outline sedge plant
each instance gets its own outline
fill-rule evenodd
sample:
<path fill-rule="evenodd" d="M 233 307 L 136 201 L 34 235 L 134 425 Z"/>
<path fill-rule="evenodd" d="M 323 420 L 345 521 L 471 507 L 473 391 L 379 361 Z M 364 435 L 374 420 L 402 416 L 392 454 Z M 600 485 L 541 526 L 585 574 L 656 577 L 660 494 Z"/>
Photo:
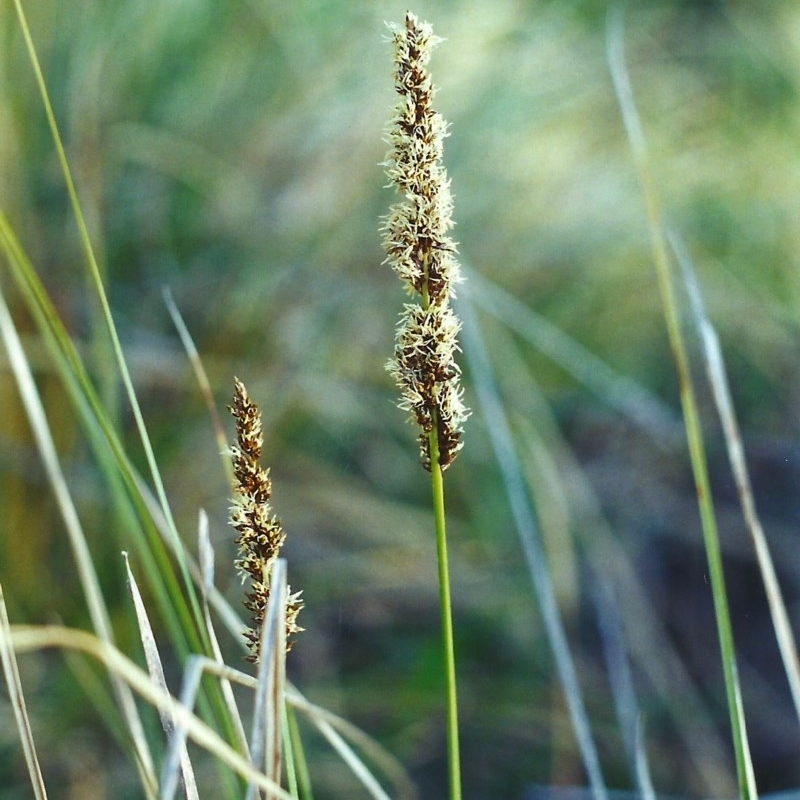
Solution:
<path fill-rule="evenodd" d="M 243 638 L 243 622 L 214 585 L 208 521 L 202 514 L 198 545 L 199 565 L 185 535 L 178 536 L 142 416 L 136 411 L 154 489 L 136 471 L 131 456 L 55 305 L 40 279 L 5 213 L 0 211 L 0 249 L 113 490 L 132 564 L 125 564 L 133 597 L 138 596 L 133 575 L 144 576 L 145 599 L 155 606 L 153 620 L 170 634 L 173 652 L 169 658 L 186 664 L 180 702 L 152 674 L 161 670 L 153 633 L 141 634 L 149 669 L 146 672 L 113 643 L 112 621 L 95 567 L 94 544 L 85 538 L 67 481 L 62 473 L 50 428 L 23 346 L 0 289 L 0 335 L 68 531 L 95 633 L 60 626 L 10 626 L 0 586 L 0 652 L 35 797 L 46 797 L 32 725 L 27 721 L 16 656 L 56 646 L 71 655 L 72 668 L 89 685 L 89 670 L 74 655 L 84 653 L 108 673 L 110 689 L 89 692 L 99 708 L 108 693 L 107 714 L 138 770 L 143 797 L 171 796 L 169 786 L 191 786 L 191 764 L 181 743 L 188 738 L 195 744 L 189 755 L 201 765 L 199 746 L 224 768 L 216 796 L 240 797 L 241 779 L 268 797 L 305 798 L 311 796 L 295 712 L 312 722 L 375 799 L 388 796 L 343 739 L 347 737 L 389 776 L 395 767 L 359 730 L 308 701 L 281 674 L 269 681 L 260 681 L 279 662 L 296 631 L 300 597 L 286 588 L 284 568 L 279 553 L 285 534 L 270 505 L 269 471 L 258 465 L 262 446 L 261 415 L 238 380 L 231 410 L 236 421 L 236 442 L 223 466 L 234 475 L 232 522 L 240 549 L 234 567 L 249 584 L 246 605 L 252 620 Z M 460 276 L 455 244 L 450 237 L 452 203 L 441 154 L 448 127 L 433 109 L 434 90 L 426 68 L 436 38 L 429 25 L 410 14 L 390 29 L 395 50 L 395 84 L 400 97 L 389 127 L 390 150 L 384 166 L 401 199 L 383 220 L 383 241 L 388 263 L 402 279 L 412 298 L 400 315 L 395 353 L 388 367 L 402 391 L 400 404 L 418 428 L 422 466 L 430 473 L 438 554 L 451 798 L 461 798 L 455 665 L 444 508 L 444 474 L 462 447 L 464 407 L 455 356 L 458 350 L 459 322 L 449 305 Z M 741 798 L 755 796 L 696 403 L 682 382 L 693 459 L 704 505 L 702 516 L 711 547 L 712 582 L 722 623 L 720 636 L 731 704 Z M 531 319 L 532 309 L 503 297 L 486 279 L 472 295 L 486 307 L 495 304 L 505 327 L 539 331 L 536 347 L 557 360 L 569 358 L 577 378 L 636 419 L 648 399 L 565 339 L 557 359 L 550 335 L 550 346 L 542 346 L 541 327 L 517 324 Z M 616 538 L 592 529 L 592 551 L 609 562 L 632 618 L 640 623 L 625 626 L 632 652 L 658 652 L 670 683 L 659 690 L 688 704 L 670 649 Z M 119 361 L 111 379 L 122 381 L 134 409 L 139 408 L 20 2 L 16 3 L 91 272 L 91 286 L 107 317 L 108 335 Z M 258 679 L 222 661 L 211 613 L 249 650 L 248 661 L 258 662 Z M 258 736 L 238 735 L 243 722 L 224 686 L 232 681 L 254 694 L 255 715 L 267 718 Z M 657 257 L 671 334 L 681 334 L 665 239 L 657 232 Z M 166 737 L 146 733 L 133 697 L 159 710 Z M 643 169 L 650 217 L 655 231 L 661 214 L 651 200 L 653 181 Z M 480 373 L 472 364 L 477 403 L 491 417 Z M 516 485 L 525 490 L 523 468 L 506 458 L 519 477 L 505 478 L 510 497 Z M 637 770 L 644 762 L 643 732 L 637 723 Z M 716 759 L 707 755 L 708 741 L 690 755 L 698 763 Z M 150 629 L 142 602 L 137 602 L 137 627 Z M 494 439 L 508 427 L 500 415 L 491 419 Z M 204 794 L 210 792 L 206 769 L 199 773 Z M 281 745 L 281 729 L 288 729 L 290 743 Z M 465 335 L 473 332 L 465 305 Z M 634 141 L 636 157 L 646 167 L 641 149 Z M 633 105 L 622 103 L 628 123 Z M 470 339 L 468 355 L 481 355 Z M 268 711 L 263 695 L 274 697 Z M 544 441 L 560 443 L 552 433 Z"/>
<path fill-rule="evenodd" d="M 469 413 L 463 402 L 459 367 L 454 359 L 460 322 L 450 306 L 455 284 L 461 280 L 455 242 L 450 238 L 452 203 L 447 174 L 442 162 L 443 143 L 448 126 L 433 106 L 434 88 L 426 68 L 432 48 L 437 41 L 431 26 L 408 12 L 403 25 L 390 25 L 395 49 L 395 90 L 400 97 L 389 124 L 388 137 L 390 148 L 384 163 L 386 174 L 403 199 L 392 206 L 382 225 L 385 260 L 399 276 L 413 301 L 405 304 L 397 329 L 394 356 L 387 365 L 401 392 L 400 406 L 420 429 L 419 440 L 422 466 L 430 473 L 436 536 L 443 651 L 445 667 L 450 800 L 458 800 L 461 794 L 456 677 L 446 533 L 443 474 L 462 447 L 463 424 Z"/>

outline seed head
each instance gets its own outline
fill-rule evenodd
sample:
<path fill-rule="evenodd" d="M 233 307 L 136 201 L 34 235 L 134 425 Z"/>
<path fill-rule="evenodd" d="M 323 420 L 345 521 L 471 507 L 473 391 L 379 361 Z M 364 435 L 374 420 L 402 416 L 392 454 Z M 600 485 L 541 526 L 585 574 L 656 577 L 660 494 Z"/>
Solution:
<path fill-rule="evenodd" d="M 437 431 L 440 467 L 445 470 L 461 448 L 462 425 L 470 413 L 463 403 L 459 368 L 454 359 L 460 323 L 449 305 L 456 284 L 462 280 L 456 254 L 457 246 L 448 234 L 452 226 L 452 199 L 447 174 L 442 162 L 443 145 L 448 126 L 431 105 L 435 91 L 426 68 L 432 47 L 439 41 L 433 34 L 431 26 L 408 12 L 403 26 L 390 25 L 395 49 L 395 90 L 400 97 L 389 124 L 387 138 L 390 148 L 383 165 L 390 181 L 402 198 L 382 221 L 382 242 L 387 262 L 403 281 L 407 292 L 418 300 L 405 305 L 397 330 L 394 358 L 386 365 L 401 390 L 400 408 L 410 413 L 410 419 L 420 426 L 421 460 L 426 469 L 431 470 L 430 432 Z"/>
<path fill-rule="evenodd" d="M 230 450 L 235 479 L 232 502 L 229 511 L 229 523 L 238 533 L 236 540 L 239 550 L 234 564 L 243 581 L 250 579 L 250 591 L 246 593 L 244 604 L 252 616 L 253 626 L 244 632 L 250 651 L 247 661 L 259 662 L 260 633 L 270 593 L 269 578 L 272 563 L 277 557 L 286 537 L 280 521 L 273 513 L 269 502 L 272 490 L 269 470 L 261 467 L 259 461 L 263 444 L 262 425 L 260 411 L 250 398 L 245 387 L 238 379 L 234 379 L 234 394 L 232 404 L 229 409 L 236 422 L 236 443 Z M 288 650 L 292 645 L 291 636 L 304 630 L 296 624 L 297 615 L 303 606 L 302 592 L 293 593 L 287 586 L 286 633 Z"/>

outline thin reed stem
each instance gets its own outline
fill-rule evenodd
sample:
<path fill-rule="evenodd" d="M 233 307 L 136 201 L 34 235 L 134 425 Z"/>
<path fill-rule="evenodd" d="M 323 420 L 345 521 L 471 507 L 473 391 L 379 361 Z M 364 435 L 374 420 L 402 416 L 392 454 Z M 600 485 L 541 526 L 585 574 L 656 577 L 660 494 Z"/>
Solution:
<path fill-rule="evenodd" d="M 436 534 L 441 624 L 446 687 L 446 704 L 449 793 L 450 800 L 460 800 L 461 794 L 460 760 L 458 726 L 458 709 L 453 629 L 447 548 L 443 474 L 438 462 L 438 437 L 435 426 L 429 435 L 430 450 L 432 457 L 431 480 Z"/>
<path fill-rule="evenodd" d="M 399 405 L 419 428 L 420 455 L 423 467 L 431 473 L 437 547 L 441 621 L 446 691 L 448 775 L 450 800 L 460 800 L 461 790 L 455 662 L 444 505 L 443 471 L 448 468 L 462 447 L 463 423 L 470 413 L 463 403 L 459 367 L 455 360 L 460 323 L 450 306 L 455 284 L 461 280 L 455 242 L 450 238 L 452 202 L 447 174 L 442 162 L 443 144 L 448 125 L 432 107 L 434 88 L 426 67 L 433 45 L 438 41 L 429 25 L 408 12 L 402 25 L 390 26 L 395 47 L 395 89 L 400 98 L 389 125 L 387 140 L 391 147 L 384 164 L 390 181 L 402 198 L 392 206 L 382 225 L 386 261 L 398 275 L 415 302 L 405 304 L 397 330 L 394 357 L 387 366 L 402 392 Z"/>

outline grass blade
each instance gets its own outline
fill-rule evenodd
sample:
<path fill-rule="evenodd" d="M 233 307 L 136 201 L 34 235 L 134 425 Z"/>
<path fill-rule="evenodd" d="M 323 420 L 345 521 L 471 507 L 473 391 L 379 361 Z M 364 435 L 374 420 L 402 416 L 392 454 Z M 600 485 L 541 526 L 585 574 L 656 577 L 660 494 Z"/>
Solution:
<path fill-rule="evenodd" d="M 369 779 L 365 781 L 368 771 L 366 767 L 338 734 L 341 734 L 360 748 L 382 771 L 394 784 L 397 800 L 418 800 L 418 792 L 412 780 L 401 763 L 372 738 L 351 723 L 339 716 L 310 702 L 295 687 L 288 687 L 287 699 L 293 707 L 307 715 L 329 741 L 340 753 L 347 749 L 352 753 L 347 760 L 348 764 L 359 764 L 357 775 L 367 787 L 372 786 L 373 796 L 386 797 L 385 793 L 371 773 Z M 319 727 L 324 723 L 325 728 Z"/>
<path fill-rule="evenodd" d="M 132 466 L 125 450 L 82 361 L 53 304 L 4 215 L 0 211 L 0 244 L 5 252 L 13 276 L 35 321 L 62 381 L 80 418 L 104 474 L 119 474 L 130 497 L 114 496 L 120 508 L 130 518 L 132 531 L 141 535 L 136 553 L 146 560 L 147 571 L 151 578 L 150 586 L 158 600 L 160 609 L 178 647 L 187 649 L 186 642 L 192 642 L 197 649 L 200 641 L 174 576 L 174 572 L 154 526 L 152 515 L 145 506 L 147 494 L 142 491 L 143 483 Z M 135 508 L 135 515 L 130 513 L 130 503 Z M 178 539 L 178 551 L 184 551 Z M 174 537 L 168 537 L 174 548 Z"/>
<path fill-rule="evenodd" d="M 128 560 L 127 553 L 122 553 L 125 561 L 129 589 L 132 599 L 146 662 L 151 679 L 155 685 L 164 691 L 168 691 L 161 658 L 149 620 L 146 609 Z M 184 792 L 184 796 L 189 800 L 199 800 L 199 797 L 193 770 L 186 747 L 182 746 L 180 752 L 180 766 Z M 171 716 L 162 709 L 158 710 L 163 729 L 168 741 L 175 736 L 175 723 Z"/>
<path fill-rule="evenodd" d="M 225 664 L 211 616 L 209 605 L 209 598 L 214 590 L 214 554 L 209 535 L 208 515 L 201 509 L 199 516 L 198 537 L 199 565 L 201 577 L 200 589 L 205 623 L 215 662 L 224 668 Z M 230 681 L 224 677 L 220 677 L 220 684 L 222 695 L 235 731 L 239 746 L 245 755 L 249 754 L 248 745 L 239 710 L 235 699 Z"/>
<path fill-rule="evenodd" d="M 707 315 L 692 264 L 679 238 L 673 234 L 668 238 L 681 268 L 696 326 L 700 332 L 707 374 L 723 430 L 727 451 L 746 525 L 762 577 L 774 628 L 797 716 L 800 722 L 800 668 L 797 646 L 768 545 L 756 508 L 742 441 L 732 399 L 720 343 L 715 329 Z"/>
<path fill-rule="evenodd" d="M 46 800 L 47 794 L 39 762 L 28 716 L 12 639 L 11 640 L 10 626 L 2 586 L 0 584 L 0 656 L 16 724 L 22 743 L 23 752 L 28 769 L 31 786 L 36 800 Z"/>
<path fill-rule="evenodd" d="M 185 727 L 191 739 L 247 780 L 251 781 L 262 789 L 271 791 L 278 800 L 295 800 L 291 796 L 262 773 L 254 769 L 250 763 L 221 738 L 219 734 L 203 722 L 176 699 L 154 684 L 149 675 L 112 645 L 85 631 L 59 626 L 11 626 L 10 640 L 18 653 L 53 647 L 75 650 L 86 653 L 99 661 L 155 708 L 168 712 L 177 723 Z"/>
<path fill-rule="evenodd" d="M 607 46 L 610 71 L 643 194 L 653 253 L 670 344 L 674 357 L 691 463 L 693 471 L 711 583 L 732 735 L 740 797 L 744 800 L 753 800 L 757 794 L 742 704 L 740 687 L 715 514 L 712 499 L 699 415 L 685 342 L 683 338 L 657 195 L 649 165 L 644 135 L 635 104 L 624 58 L 621 10 L 617 7 L 618 14 L 609 17 Z"/>
<path fill-rule="evenodd" d="M 250 744 L 253 760 L 263 757 L 266 768 L 264 773 L 276 783 L 280 783 L 282 727 L 285 684 L 286 635 L 286 604 L 287 598 L 286 561 L 281 558 L 275 558 L 269 578 L 265 577 L 265 584 L 271 588 L 261 631 L 260 654 L 252 734 Z M 250 785 L 246 796 L 247 800 L 254 800 L 255 787 Z"/>
<path fill-rule="evenodd" d="M 18 335 L 3 295 L 0 290 L 0 333 L 7 351 L 10 365 L 14 374 L 39 452 L 66 528 L 79 577 L 95 631 L 103 640 L 113 643 L 113 634 L 93 561 L 79 517 L 62 471 L 44 408 Z M 122 683 L 113 680 L 116 698 L 124 717 L 134 747 L 143 785 L 150 796 L 155 790 L 155 772 L 141 722 L 130 692 Z"/>
<path fill-rule="evenodd" d="M 592 591 L 605 663 L 612 691 L 617 720 L 619 725 L 626 754 L 631 765 L 633 776 L 638 777 L 636 768 L 638 753 L 636 739 L 638 710 L 633 680 L 625 646 L 623 628 L 615 592 L 605 576 L 597 576 L 592 583 Z"/>
<path fill-rule="evenodd" d="M 639 791 L 643 800 L 657 800 L 656 794 L 653 786 L 648 763 L 644 741 L 642 720 L 638 717 L 635 732 L 635 752 L 636 774 Z"/>
<path fill-rule="evenodd" d="M 95 257 L 73 179 L 34 44 L 20 0 L 14 0 L 15 7 L 30 61 L 32 66 L 72 208 L 95 294 L 100 304 L 121 379 L 128 399 L 158 498 L 169 527 L 170 536 L 174 538 L 177 544 L 180 540 L 154 453 L 113 318 L 97 261 Z M 198 601 L 184 563 L 180 555 L 184 550 L 176 545 L 175 550 L 189 605 L 195 619 L 197 630 L 202 633 L 201 618 Z"/>
<path fill-rule="evenodd" d="M 188 357 L 210 416 L 220 454 L 224 454 L 227 450 L 228 444 L 224 429 L 214 399 L 211 385 L 199 354 L 190 333 L 169 289 L 165 288 L 163 292 L 164 301 Z M 229 483 L 233 483 L 234 478 L 230 458 L 222 457 L 222 461 Z"/>

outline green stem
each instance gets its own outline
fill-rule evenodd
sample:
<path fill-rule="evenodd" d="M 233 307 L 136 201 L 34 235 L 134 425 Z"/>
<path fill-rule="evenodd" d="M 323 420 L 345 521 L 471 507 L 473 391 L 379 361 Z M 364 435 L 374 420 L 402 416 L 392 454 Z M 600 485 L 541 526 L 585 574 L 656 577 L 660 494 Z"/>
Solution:
<path fill-rule="evenodd" d="M 443 474 L 439 462 L 439 450 L 436 424 L 429 434 L 433 506 L 436 532 L 441 622 L 446 685 L 447 735 L 448 750 L 449 796 L 450 800 L 461 800 L 461 787 L 456 680 L 452 617 L 446 535 Z"/>
<path fill-rule="evenodd" d="M 670 264 L 656 189 L 649 165 L 644 135 L 635 105 L 623 54 L 621 19 L 618 15 L 609 27 L 609 59 L 613 79 L 645 201 L 645 208 L 651 235 L 651 242 L 669 340 L 675 362 L 690 457 L 695 483 L 711 585 L 732 735 L 740 800 L 754 800 L 758 797 L 755 782 L 742 703 L 717 525 L 711 493 L 699 414 L 684 336 L 681 330 L 679 308 L 672 281 Z"/>
<path fill-rule="evenodd" d="M 289 791 L 292 796 L 301 800 L 313 800 L 310 778 L 302 740 L 300 734 L 297 718 L 294 708 L 285 701 L 284 706 L 284 722 L 287 741 L 286 754 L 287 780 Z"/>
<path fill-rule="evenodd" d="M 684 339 L 680 329 L 679 314 L 672 284 L 662 229 L 659 224 L 651 186 L 647 200 L 649 217 L 653 221 L 654 251 L 660 288 L 670 343 L 675 361 L 690 458 L 693 472 L 708 566 L 721 656 L 740 796 L 744 800 L 753 800 L 757 796 L 742 703 L 733 636 L 718 531 L 711 490 L 698 408 Z"/>

